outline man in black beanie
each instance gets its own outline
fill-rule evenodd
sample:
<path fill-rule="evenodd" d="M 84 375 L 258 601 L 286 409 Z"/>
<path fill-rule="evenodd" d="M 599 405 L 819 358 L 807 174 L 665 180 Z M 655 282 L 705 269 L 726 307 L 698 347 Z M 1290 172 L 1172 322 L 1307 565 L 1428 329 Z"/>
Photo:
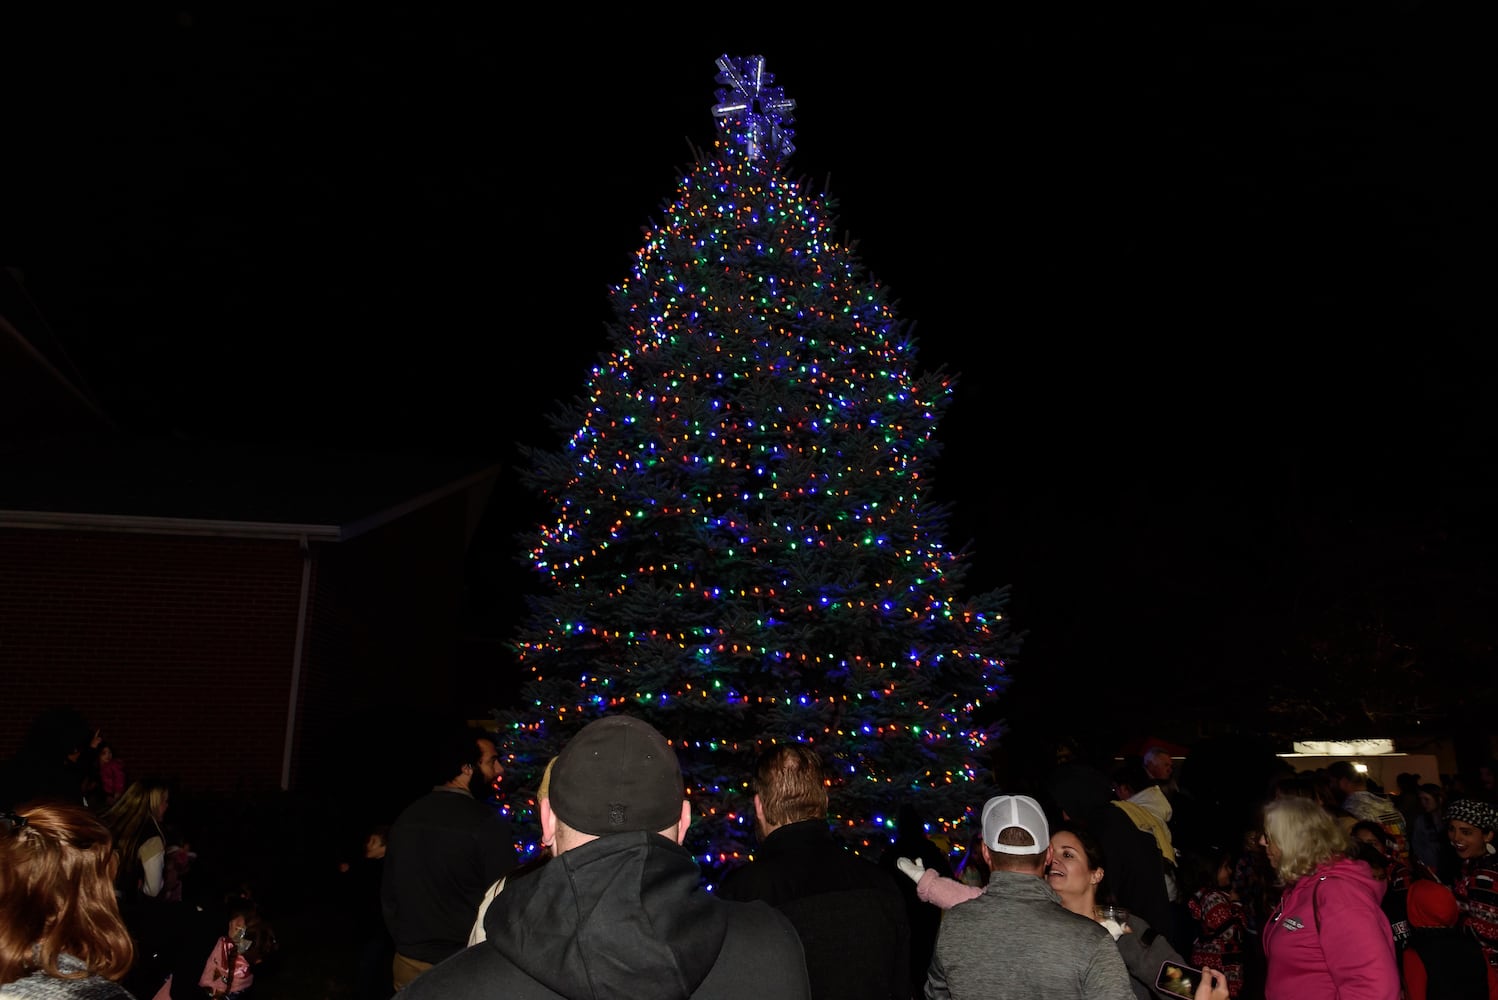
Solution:
<path fill-rule="evenodd" d="M 809 1000 L 810 994 L 802 946 L 791 922 L 767 904 L 722 901 L 702 890 L 698 865 L 680 844 L 691 822 L 677 757 L 658 730 L 634 717 L 615 715 L 590 722 L 568 743 L 554 763 L 547 796 L 539 800 L 543 839 L 553 845 L 554 859 L 530 873 L 510 879 L 490 905 L 484 922 L 487 939 L 427 971 L 403 992 L 402 1000 L 493 1000 L 521 996 L 534 1000 L 728 1000 L 769 997 Z"/>

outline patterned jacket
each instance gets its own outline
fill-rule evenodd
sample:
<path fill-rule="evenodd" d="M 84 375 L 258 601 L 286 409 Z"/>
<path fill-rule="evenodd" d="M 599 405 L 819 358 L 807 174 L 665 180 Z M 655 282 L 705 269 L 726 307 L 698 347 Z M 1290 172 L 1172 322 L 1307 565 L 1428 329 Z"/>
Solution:
<path fill-rule="evenodd" d="M 1489 964 L 1498 968 L 1498 855 L 1488 854 L 1483 857 L 1466 861 L 1451 888 L 1461 909 L 1461 925 L 1471 930 L 1479 939 Z"/>
<path fill-rule="evenodd" d="M 80 979 L 63 979 L 38 971 L 16 981 L 0 985 L 0 1000 L 136 1000 L 128 991 L 117 983 L 98 976 L 90 976 Z M 59 972 L 70 973 L 85 971 L 83 961 L 63 953 L 58 959 Z"/>

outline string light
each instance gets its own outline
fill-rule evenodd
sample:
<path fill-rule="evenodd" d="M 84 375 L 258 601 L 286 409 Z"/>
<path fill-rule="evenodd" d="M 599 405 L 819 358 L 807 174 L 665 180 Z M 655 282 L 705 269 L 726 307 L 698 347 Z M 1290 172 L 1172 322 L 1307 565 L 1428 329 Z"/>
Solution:
<path fill-rule="evenodd" d="M 611 292 L 616 321 L 609 331 L 610 351 L 589 373 L 563 446 L 537 458 L 529 474 L 550 510 L 531 535 L 527 555 L 544 589 L 514 646 L 524 681 L 518 709 L 499 711 L 516 781 L 532 780 L 569 734 L 600 713 L 628 710 L 652 721 L 679 751 L 695 819 L 687 842 L 708 880 L 752 854 L 752 808 L 746 776 L 756 754 L 778 739 L 814 744 L 832 763 L 832 820 L 853 845 L 877 854 L 889 840 L 891 810 L 909 798 L 945 833 L 973 822 L 987 753 L 999 731 L 987 709 L 1005 686 L 1012 644 L 999 595 L 961 597 L 969 556 L 944 546 L 945 511 L 929 497 L 929 467 L 940 449 L 936 430 L 955 389 L 949 374 L 916 372 L 916 345 L 885 289 L 835 233 L 831 205 L 785 174 L 794 108 L 758 59 L 724 60 L 713 150 L 684 174 L 658 222 L 647 227 L 625 278 Z"/>

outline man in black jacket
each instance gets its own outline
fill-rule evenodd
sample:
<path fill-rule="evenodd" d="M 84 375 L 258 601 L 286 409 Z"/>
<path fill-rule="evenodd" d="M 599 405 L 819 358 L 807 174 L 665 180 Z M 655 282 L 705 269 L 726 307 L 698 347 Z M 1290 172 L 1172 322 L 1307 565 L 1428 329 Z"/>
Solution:
<path fill-rule="evenodd" d="M 728 903 L 702 890 L 699 866 L 681 844 L 691 820 L 676 755 L 656 729 L 630 716 L 606 716 L 585 726 L 563 749 L 553 766 L 547 794 L 539 803 L 543 839 L 555 854 L 545 865 L 508 879 L 485 916 L 486 939 L 423 974 L 403 993 L 403 1000 L 749 1000 L 809 1000 L 805 963 L 794 926 L 772 908 L 760 903 Z"/>
<path fill-rule="evenodd" d="M 754 776 L 756 826 L 761 846 L 754 861 L 727 874 L 717 894 L 728 899 L 766 901 L 784 913 L 795 926 L 804 947 L 813 998 L 821 1000 L 907 1000 L 911 995 L 909 970 L 909 921 L 898 883 L 884 868 L 847 850 L 834 840 L 827 823 L 828 795 L 823 765 L 815 750 L 805 744 L 783 744 L 771 748 L 759 758 Z"/>
<path fill-rule="evenodd" d="M 437 774 L 450 777 L 408 806 L 392 825 L 387 844 L 381 888 L 382 912 L 395 946 L 392 974 L 394 990 L 401 990 L 430 967 L 464 948 L 484 892 L 517 865 L 512 826 L 482 800 L 503 773 L 493 741 L 480 729 L 462 729 L 440 752 Z"/>

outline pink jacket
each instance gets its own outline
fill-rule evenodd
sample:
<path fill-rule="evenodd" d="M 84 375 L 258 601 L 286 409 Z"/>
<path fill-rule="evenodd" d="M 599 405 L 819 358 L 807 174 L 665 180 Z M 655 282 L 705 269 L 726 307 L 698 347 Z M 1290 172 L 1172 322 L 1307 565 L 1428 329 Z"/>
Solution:
<path fill-rule="evenodd" d="M 98 766 L 101 786 L 106 795 L 117 796 L 125 790 L 125 774 L 123 762 L 115 757 L 106 762 L 100 762 Z"/>
<path fill-rule="evenodd" d="M 916 886 L 917 895 L 922 901 L 934 904 L 943 910 L 982 895 L 984 888 L 976 886 L 971 886 L 953 879 L 938 875 L 934 870 L 928 869 L 922 876 Z"/>
<path fill-rule="evenodd" d="M 1262 943 L 1267 961 L 1266 1000 L 1400 1000 L 1401 985 L 1390 922 L 1380 906 L 1387 884 L 1374 879 L 1367 864 L 1342 858 L 1325 864 L 1285 888 L 1280 907 L 1262 930 Z"/>

